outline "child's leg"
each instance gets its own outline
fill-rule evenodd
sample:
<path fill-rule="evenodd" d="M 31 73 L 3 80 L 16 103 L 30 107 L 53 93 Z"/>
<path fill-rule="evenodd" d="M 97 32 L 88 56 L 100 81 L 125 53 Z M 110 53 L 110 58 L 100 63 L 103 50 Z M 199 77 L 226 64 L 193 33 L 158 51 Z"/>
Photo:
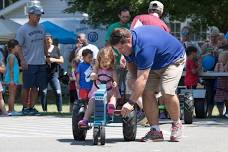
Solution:
<path fill-rule="evenodd" d="M 85 114 L 82 120 L 79 121 L 78 124 L 80 128 L 87 128 L 88 126 L 89 119 L 94 109 L 94 105 L 95 99 L 93 98 L 91 98 L 88 103 L 87 110 L 86 108 Z"/>
<path fill-rule="evenodd" d="M 10 83 L 8 87 L 9 87 L 9 95 L 8 104 L 9 108 L 8 111 L 10 112 L 14 111 L 14 105 L 15 101 L 16 91 L 17 89 L 15 84 L 11 83 Z"/>
<path fill-rule="evenodd" d="M 224 106 L 224 102 L 217 102 L 216 105 L 217 103 L 217 107 L 219 112 L 219 116 L 223 116 Z"/>
<path fill-rule="evenodd" d="M 70 101 L 69 112 L 72 112 L 73 111 L 73 107 L 74 103 L 77 98 L 77 91 L 75 90 L 70 90 Z"/>
<path fill-rule="evenodd" d="M 3 115 L 7 115 L 7 113 L 5 107 L 4 101 L 2 96 L 2 92 L 0 92 L 0 108 L 1 112 Z"/>
<path fill-rule="evenodd" d="M 92 114 L 94 110 L 94 105 L 95 99 L 93 98 L 91 98 L 88 103 L 87 110 L 86 108 L 85 114 L 83 120 L 89 120 L 89 119 Z"/>
<path fill-rule="evenodd" d="M 224 101 L 226 110 L 226 114 L 228 114 L 228 100 L 226 100 Z"/>
<path fill-rule="evenodd" d="M 117 101 L 115 96 L 114 95 L 110 97 L 110 99 L 108 103 L 108 108 L 107 106 L 108 110 L 108 114 L 113 115 L 116 108 L 116 101 Z"/>

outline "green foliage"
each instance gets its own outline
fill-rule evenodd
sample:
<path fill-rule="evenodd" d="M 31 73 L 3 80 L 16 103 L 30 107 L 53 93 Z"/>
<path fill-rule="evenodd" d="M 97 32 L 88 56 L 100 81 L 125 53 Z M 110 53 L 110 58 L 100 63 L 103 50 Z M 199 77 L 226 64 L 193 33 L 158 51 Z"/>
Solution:
<path fill-rule="evenodd" d="M 168 15 L 171 20 L 175 20 L 182 21 L 188 18 L 192 18 L 195 27 L 200 24 L 203 25 L 207 25 L 211 26 L 214 25 L 218 27 L 221 31 L 226 32 L 228 29 L 228 0 L 220 0 L 216 1 L 212 0 L 160 0 L 165 6 L 165 16 Z M 93 23 L 98 24 L 102 23 L 103 24 L 109 24 L 118 20 L 117 14 L 120 7 L 125 5 L 129 7 L 131 11 L 132 17 L 137 16 L 135 15 L 146 13 L 149 5 L 150 0 L 66 0 L 70 6 L 65 10 L 69 13 L 73 13 L 77 11 L 84 12 L 89 14 L 89 20 Z"/>
<path fill-rule="evenodd" d="M 129 7 L 131 11 L 131 15 L 134 16 L 143 12 L 146 13 L 148 8 L 148 3 L 151 1 L 149 0 L 65 0 L 68 2 L 69 6 L 65 11 L 69 13 L 73 13 L 77 11 L 82 12 L 88 13 L 89 15 L 89 20 L 93 22 L 91 23 L 97 24 L 101 24 L 99 23 L 105 24 L 109 24 L 118 20 L 118 12 L 122 5 L 123 6 L 127 6 Z"/>
<path fill-rule="evenodd" d="M 210 0 L 165 0 L 166 7 L 167 11 L 172 19 L 179 20 L 183 20 L 186 18 L 191 18 L 195 27 L 200 24 L 203 25 L 213 26 L 217 26 L 222 32 L 227 32 L 228 30 L 228 16 L 225 14 L 228 14 L 228 1 L 226 0 L 217 0 L 219 1 Z"/>

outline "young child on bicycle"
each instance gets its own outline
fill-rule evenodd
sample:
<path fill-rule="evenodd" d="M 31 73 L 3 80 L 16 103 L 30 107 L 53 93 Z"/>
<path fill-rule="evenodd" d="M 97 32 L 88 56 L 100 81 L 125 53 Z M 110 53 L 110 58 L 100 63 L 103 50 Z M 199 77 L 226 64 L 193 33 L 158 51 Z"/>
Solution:
<path fill-rule="evenodd" d="M 102 81 L 107 81 L 106 86 L 108 90 L 107 94 L 108 98 L 107 100 L 108 102 L 107 111 L 109 115 L 113 115 L 116 107 L 117 98 L 120 98 L 120 95 L 117 84 L 117 74 L 114 68 L 115 59 L 114 54 L 111 47 L 106 47 L 99 51 L 94 69 L 93 73 L 91 73 L 91 79 L 97 81 L 98 79 Z M 83 119 L 79 121 L 79 127 L 82 128 L 88 127 L 88 121 L 93 111 L 94 104 L 95 98 L 95 93 L 97 89 L 96 85 L 94 83 L 93 86 L 89 94 L 89 98 L 90 98 L 88 105 L 88 108 L 87 108 Z M 108 81 L 110 80 L 109 76 L 110 77 L 114 80 L 112 81 Z M 103 75 L 107 75 L 108 76 L 103 76 Z M 100 75 L 103 74 L 102 76 Z"/>

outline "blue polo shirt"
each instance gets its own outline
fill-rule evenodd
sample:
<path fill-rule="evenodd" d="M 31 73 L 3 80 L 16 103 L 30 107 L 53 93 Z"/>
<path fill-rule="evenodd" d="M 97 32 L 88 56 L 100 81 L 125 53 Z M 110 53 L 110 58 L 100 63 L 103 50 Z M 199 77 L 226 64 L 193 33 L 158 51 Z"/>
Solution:
<path fill-rule="evenodd" d="M 170 34 L 159 27 L 155 26 L 148 25 L 144 25 L 132 30 L 132 47 L 133 51 L 131 55 L 126 57 L 127 62 L 132 62 L 136 64 L 138 70 L 143 70 L 147 69 L 156 70 L 166 67 L 171 64 L 175 63 L 175 61 L 176 61 L 185 55 L 185 51 L 184 47 L 180 41 Z"/>

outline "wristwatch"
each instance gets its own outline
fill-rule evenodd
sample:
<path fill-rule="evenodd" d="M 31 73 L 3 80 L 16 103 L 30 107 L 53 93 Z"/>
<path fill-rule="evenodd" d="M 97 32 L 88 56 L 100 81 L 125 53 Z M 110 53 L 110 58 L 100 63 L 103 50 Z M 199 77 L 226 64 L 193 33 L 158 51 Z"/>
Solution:
<path fill-rule="evenodd" d="M 131 106 L 134 106 L 136 102 L 132 101 L 134 100 L 128 99 L 127 103 L 128 102 Z"/>

